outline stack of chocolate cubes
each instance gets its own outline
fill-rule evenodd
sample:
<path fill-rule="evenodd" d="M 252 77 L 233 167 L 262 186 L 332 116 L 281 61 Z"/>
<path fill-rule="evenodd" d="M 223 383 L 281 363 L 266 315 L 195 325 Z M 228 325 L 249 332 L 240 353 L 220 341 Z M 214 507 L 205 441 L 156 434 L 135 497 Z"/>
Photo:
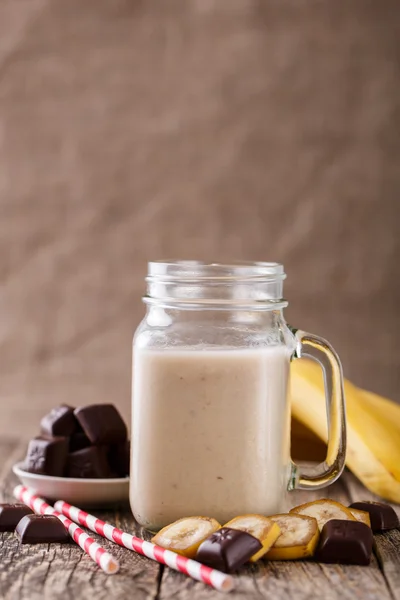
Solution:
<path fill-rule="evenodd" d="M 63 405 L 55 408 L 40 421 L 41 434 L 30 441 L 24 465 L 25 470 L 32 473 L 43 474 L 51 476 L 78 478 L 105 478 L 124 477 L 129 474 L 129 457 L 130 453 L 129 442 L 127 438 L 127 428 L 120 414 L 113 404 L 96 404 L 79 408 Z"/>

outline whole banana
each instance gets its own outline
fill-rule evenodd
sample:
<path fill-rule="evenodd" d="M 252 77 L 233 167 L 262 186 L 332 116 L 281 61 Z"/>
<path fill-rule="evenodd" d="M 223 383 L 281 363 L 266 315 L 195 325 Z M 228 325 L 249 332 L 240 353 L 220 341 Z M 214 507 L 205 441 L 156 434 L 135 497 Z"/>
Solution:
<path fill-rule="evenodd" d="M 347 453 L 346 464 L 370 491 L 390 501 L 400 503 L 400 406 L 389 400 L 367 391 L 361 390 L 345 379 L 344 385 L 346 400 L 347 424 Z M 291 397 L 293 418 L 298 421 L 325 443 L 327 440 L 327 427 L 325 411 L 325 396 L 321 369 L 315 362 L 303 359 L 291 362 Z"/>

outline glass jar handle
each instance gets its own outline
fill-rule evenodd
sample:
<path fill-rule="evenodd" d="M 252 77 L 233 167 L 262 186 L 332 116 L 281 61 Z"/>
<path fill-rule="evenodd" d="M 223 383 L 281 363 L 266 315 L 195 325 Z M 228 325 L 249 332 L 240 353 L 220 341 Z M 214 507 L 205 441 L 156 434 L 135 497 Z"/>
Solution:
<path fill-rule="evenodd" d="M 329 485 L 339 478 L 344 468 L 346 455 L 346 423 L 342 368 L 338 355 L 329 343 L 321 337 L 296 329 L 290 328 L 295 337 L 297 344 L 293 359 L 307 357 L 317 361 L 321 366 L 323 371 L 328 425 L 328 433 L 327 454 L 324 462 L 316 466 L 297 466 L 292 460 L 292 475 L 289 489 L 319 489 Z"/>

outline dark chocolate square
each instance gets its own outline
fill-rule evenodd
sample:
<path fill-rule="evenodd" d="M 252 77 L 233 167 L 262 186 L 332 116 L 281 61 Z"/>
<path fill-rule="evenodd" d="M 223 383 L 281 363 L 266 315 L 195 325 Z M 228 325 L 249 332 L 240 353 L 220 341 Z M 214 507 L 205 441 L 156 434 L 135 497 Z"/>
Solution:
<path fill-rule="evenodd" d="M 107 459 L 107 448 L 99 446 L 90 446 L 90 447 L 82 449 L 68 455 L 66 473 L 67 477 L 76 478 L 106 478 L 110 476 L 110 470 Z"/>
<path fill-rule="evenodd" d="M 30 441 L 24 465 L 25 470 L 29 472 L 54 476 L 63 476 L 65 468 L 68 451 L 68 438 L 64 437 L 59 437 L 51 439 L 41 437 L 37 437 Z"/>
<path fill-rule="evenodd" d="M 83 431 L 72 434 L 69 439 L 69 451 L 72 453 L 87 447 L 91 445 L 91 443 L 89 439 Z"/>
<path fill-rule="evenodd" d="M 46 543 L 68 543 L 72 541 L 64 526 L 58 518 L 52 515 L 41 515 L 31 514 L 22 518 L 17 525 L 15 531 L 22 544 L 29 543 L 29 544 Z"/>
<path fill-rule="evenodd" d="M 371 501 L 364 501 L 360 502 L 354 502 L 349 507 L 364 511 L 370 514 L 371 527 L 374 532 L 384 531 L 400 527 L 399 526 L 399 519 L 394 509 L 390 505 L 383 503 Z"/>
<path fill-rule="evenodd" d="M 40 424 L 42 433 L 48 436 L 69 436 L 71 435 L 80 429 L 79 425 L 74 415 L 74 408 L 66 405 L 62 405 L 54 408 L 48 414 L 43 417 Z"/>
<path fill-rule="evenodd" d="M 127 438 L 127 428 L 121 416 L 115 406 L 111 404 L 99 404 L 95 405 L 91 405 L 75 409 L 75 415 L 84 432 L 93 444 L 115 444 L 124 442 Z"/>
<path fill-rule="evenodd" d="M 124 477 L 129 475 L 130 465 L 130 445 L 129 441 L 126 441 L 121 444 L 111 445 L 108 452 L 108 458 L 111 471 L 115 476 L 120 477 Z"/>
<path fill-rule="evenodd" d="M 4 503 L 0 505 L 0 532 L 10 531 L 14 531 L 14 530 L 18 523 L 24 516 L 29 514 L 33 514 L 33 511 L 28 507 L 23 504 L 12 504 Z"/>
<path fill-rule="evenodd" d="M 334 519 L 325 523 L 320 534 L 320 540 L 318 549 L 316 555 L 316 559 L 320 562 L 365 565 L 369 565 L 371 556 L 373 543 L 373 536 L 371 528 L 364 523 L 345 520 L 338 520 Z"/>
<path fill-rule="evenodd" d="M 197 552 L 196 557 L 197 561 L 213 568 L 229 573 L 235 571 L 246 562 L 257 552 L 262 548 L 262 544 L 257 538 L 246 532 L 224 527 L 214 533 L 201 544 Z"/>

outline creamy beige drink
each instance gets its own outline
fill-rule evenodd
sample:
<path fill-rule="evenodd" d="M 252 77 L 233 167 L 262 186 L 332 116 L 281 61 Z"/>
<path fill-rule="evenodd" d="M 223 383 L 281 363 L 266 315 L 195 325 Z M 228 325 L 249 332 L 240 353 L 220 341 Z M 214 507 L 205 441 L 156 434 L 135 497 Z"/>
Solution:
<path fill-rule="evenodd" d="M 288 480 L 290 425 L 287 392 L 289 365 L 289 350 L 285 347 L 269 347 L 257 349 L 206 349 L 152 350 L 136 348 L 134 352 L 132 446 L 130 499 L 135 518 L 145 527 L 155 530 L 183 516 L 201 515 L 213 517 L 223 523 L 238 515 L 249 513 L 271 514 L 279 512 Z"/>

